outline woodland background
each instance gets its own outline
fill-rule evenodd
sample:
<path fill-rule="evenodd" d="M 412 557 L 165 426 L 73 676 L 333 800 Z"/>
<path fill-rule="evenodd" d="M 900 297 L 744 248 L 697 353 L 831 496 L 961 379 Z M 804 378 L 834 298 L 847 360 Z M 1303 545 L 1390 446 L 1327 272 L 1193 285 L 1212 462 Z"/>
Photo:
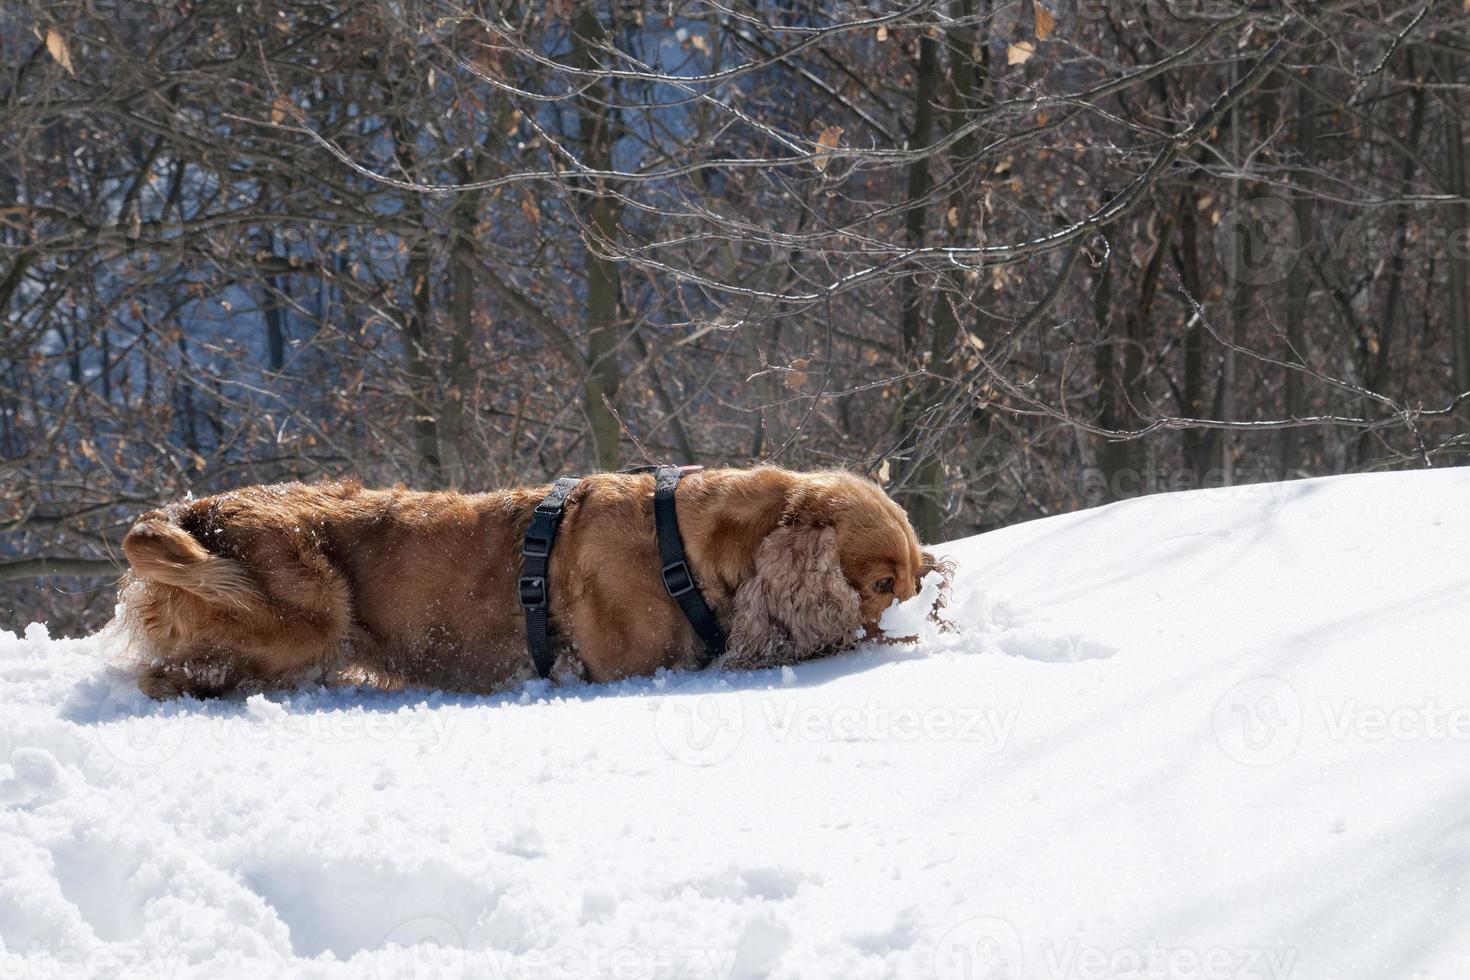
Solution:
<path fill-rule="evenodd" d="M 1470 216 L 1465 154 L 1470 115 L 1470 2 L 938 0 L 903 2 L 361 0 L 3 0 L 0 32 L 0 611 L 9 626 L 45 618 L 56 631 L 92 628 L 110 616 L 120 537 L 138 512 L 170 499 L 251 482 L 343 476 L 423 487 L 484 488 L 654 460 L 854 468 L 882 479 L 929 541 L 1153 491 L 1388 468 L 1461 465 L 1470 451 Z"/>

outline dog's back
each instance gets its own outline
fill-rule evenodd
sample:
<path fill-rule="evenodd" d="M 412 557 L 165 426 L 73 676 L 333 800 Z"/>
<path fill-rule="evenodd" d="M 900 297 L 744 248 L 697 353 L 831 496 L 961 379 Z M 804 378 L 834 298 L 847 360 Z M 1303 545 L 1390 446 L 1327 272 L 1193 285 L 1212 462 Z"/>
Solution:
<path fill-rule="evenodd" d="M 247 487 L 144 514 L 122 542 L 130 568 L 121 596 L 121 621 L 144 691 L 155 697 L 210 696 L 230 690 L 289 686 L 308 679 L 346 676 L 386 686 L 418 681 L 469 690 L 488 689 L 506 680 L 495 652 L 503 645 L 518 670 L 512 565 L 484 559 L 507 552 L 522 511 L 534 506 L 534 494 L 513 492 L 475 495 L 364 489 L 354 482 Z"/>

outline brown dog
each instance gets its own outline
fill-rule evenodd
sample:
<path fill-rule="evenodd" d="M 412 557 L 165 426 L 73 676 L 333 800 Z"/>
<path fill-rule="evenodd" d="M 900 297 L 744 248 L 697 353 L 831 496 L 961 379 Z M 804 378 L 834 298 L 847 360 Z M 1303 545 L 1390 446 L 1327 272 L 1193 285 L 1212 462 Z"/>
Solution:
<path fill-rule="evenodd" d="M 145 513 L 122 542 L 131 569 L 123 585 L 121 623 L 143 671 L 139 687 L 156 698 L 285 686 L 307 680 L 347 680 L 486 693 L 533 676 L 517 592 L 521 542 L 545 487 L 472 494 L 365 489 L 355 483 L 258 485 Z M 677 487 L 678 522 L 688 559 L 704 597 L 730 636 L 725 667 L 755 668 L 791 663 L 852 646 L 862 630 L 877 636 L 879 616 L 893 601 L 911 598 L 932 562 L 923 552 L 904 514 L 874 482 L 842 472 L 801 473 L 765 468 L 693 472 Z M 585 477 L 570 496 L 550 567 L 551 618 L 557 675 L 601 681 L 697 664 L 701 643 L 662 584 L 652 511 L 653 476 L 604 473 Z"/>

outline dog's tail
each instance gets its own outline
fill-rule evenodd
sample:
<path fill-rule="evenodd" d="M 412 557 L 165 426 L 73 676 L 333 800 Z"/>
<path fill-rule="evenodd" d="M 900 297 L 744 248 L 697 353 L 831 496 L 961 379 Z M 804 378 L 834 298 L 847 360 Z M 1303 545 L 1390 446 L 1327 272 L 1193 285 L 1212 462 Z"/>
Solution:
<path fill-rule="evenodd" d="M 162 511 L 144 514 L 123 539 L 122 548 L 133 573 L 138 579 L 181 589 L 211 603 L 244 605 L 260 595 L 244 567 L 234 560 L 210 553 L 200 542 Z"/>

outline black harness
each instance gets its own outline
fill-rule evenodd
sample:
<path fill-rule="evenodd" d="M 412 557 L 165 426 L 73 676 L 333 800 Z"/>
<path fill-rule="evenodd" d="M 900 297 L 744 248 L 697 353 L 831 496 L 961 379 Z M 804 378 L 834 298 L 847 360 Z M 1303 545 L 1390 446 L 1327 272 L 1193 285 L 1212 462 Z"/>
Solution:
<path fill-rule="evenodd" d="M 699 590 L 687 562 L 677 522 L 675 496 L 678 483 L 684 473 L 680 467 L 666 465 L 657 467 L 655 474 L 654 515 L 661 567 L 661 576 L 667 592 L 678 604 L 706 648 L 699 667 L 704 668 L 724 654 L 726 647 L 725 634 Z"/>
<path fill-rule="evenodd" d="M 668 595 L 676 601 L 705 648 L 699 667 L 706 667 L 724 654 L 727 637 L 701 594 L 686 559 L 677 521 L 675 495 L 684 468 L 670 465 L 636 467 L 623 472 L 655 472 L 654 513 L 662 580 Z M 541 678 L 549 678 L 554 662 L 548 634 L 548 577 L 549 559 L 569 495 L 580 480 L 570 477 L 559 478 L 536 508 L 524 540 L 522 573 L 519 579 L 519 598 L 525 613 L 528 650 Z"/>
<path fill-rule="evenodd" d="M 548 592 L 547 581 L 550 555 L 563 515 L 565 505 L 570 492 L 579 482 L 578 478 L 564 477 L 556 481 L 547 495 L 536 507 L 523 543 L 523 563 L 518 585 L 519 600 L 524 609 L 528 650 L 540 676 L 549 678 L 554 662 L 548 635 Z"/>

